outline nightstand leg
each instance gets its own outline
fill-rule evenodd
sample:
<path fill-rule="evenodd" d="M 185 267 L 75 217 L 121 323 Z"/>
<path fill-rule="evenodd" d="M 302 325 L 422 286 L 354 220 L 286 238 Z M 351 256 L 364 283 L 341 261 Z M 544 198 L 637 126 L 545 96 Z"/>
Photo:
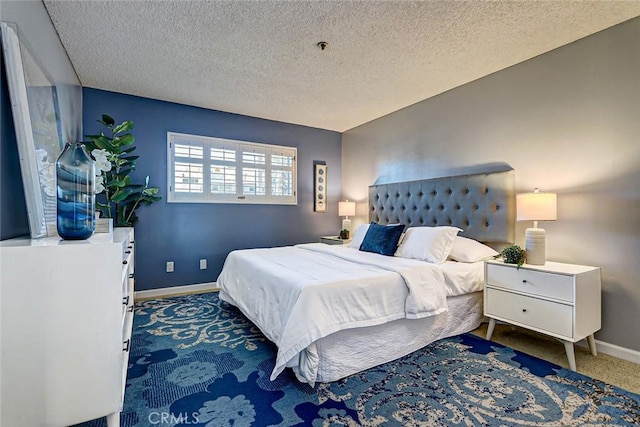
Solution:
<path fill-rule="evenodd" d="M 120 425 L 120 412 L 118 412 L 107 415 L 107 426 L 110 427 L 119 427 Z"/>
<path fill-rule="evenodd" d="M 587 337 L 588 344 L 591 352 L 591 353 L 593 356 L 597 356 L 597 351 L 594 336 L 593 334 L 592 334 Z"/>
<path fill-rule="evenodd" d="M 496 320 L 492 318 L 490 318 L 489 323 L 487 330 L 486 339 L 489 340 L 491 339 L 496 324 Z"/>
<path fill-rule="evenodd" d="M 574 371 L 576 371 L 576 366 L 574 350 L 574 343 L 569 341 L 563 341 L 570 369 Z"/>

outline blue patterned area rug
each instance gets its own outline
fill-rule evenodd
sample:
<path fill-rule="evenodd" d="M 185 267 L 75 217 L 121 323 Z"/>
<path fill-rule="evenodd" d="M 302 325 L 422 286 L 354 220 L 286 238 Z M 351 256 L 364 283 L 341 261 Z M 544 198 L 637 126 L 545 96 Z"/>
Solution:
<path fill-rule="evenodd" d="M 640 425 L 640 396 L 469 334 L 441 340 L 398 360 L 382 365 L 333 383 L 319 384 L 314 388 L 298 382 L 288 369 L 272 383 L 269 377 L 275 361 L 275 347 L 235 308 L 219 300 L 217 292 L 141 302 L 136 304 L 133 341 L 129 365 L 124 408 L 121 421 L 123 426 L 285 426 L 526 426 Z M 104 419 L 84 424 L 85 426 L 104 425 Z"/>

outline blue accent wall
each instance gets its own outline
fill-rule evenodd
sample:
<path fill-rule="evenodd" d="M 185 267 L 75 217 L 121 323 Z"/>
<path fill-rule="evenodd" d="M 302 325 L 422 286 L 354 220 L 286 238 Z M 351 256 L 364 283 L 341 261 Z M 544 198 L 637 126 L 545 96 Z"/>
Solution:
<path fill-rule="evenodd" d="M 27 212 L 18 154 L 16 136 L 14 126 L 7 80 L 4 64 L 4 57 L 0 65 L 1 70 L 0 113 L 0 240 L 29 235 L 29 228 Z"/>
<path fill-rule="evenodd" d="M 134 181 L 143 181 L 146 175 L 150 175 L 150 185 L 161 188 L 162 202 L 137 210 L 140 220 L 136 228 L 136 290 L 143 290 L 216 281 L 228 252 L 236 249 L 279 246 L 318 241 L 320 235 L 335 235 L 340 231 L 341 219 L 337 214 L 337 206 L 341 193 L 342 146 L 341 133 L 234 114 L 88 88 L 83 88 L 83 124 L 85 135 L 102 131 L 102 126 L 95 121 L 103 114 L 109 114 L 118 122 L 132 120 L 135 126 L 132 132 L 136 138 L 136 154 L 140 155 L 137 168 L 133 175 Z M 167 135 L 169 131 L 296 147 L 298 151 L 298 206 L 272 205 L 167 203 Z M 313 212 L 313 161 L 326 161 L 328 168 L 328 213 Z M 166 261 L 175 261 L 174 273 L 165 273 Z M 199 259 L 207 259 L 207 270 L 199 270 Z"/>

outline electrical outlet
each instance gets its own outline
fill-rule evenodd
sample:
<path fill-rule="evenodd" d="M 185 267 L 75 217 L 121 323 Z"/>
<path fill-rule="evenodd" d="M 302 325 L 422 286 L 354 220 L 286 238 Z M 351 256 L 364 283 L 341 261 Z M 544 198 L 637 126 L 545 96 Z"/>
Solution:
<path fill-rule="evenodd" d="M 202 270 L 207 269 L 207 260 L 205 259 L 200 259 L 200 269 Z"/>
<path fill-rule="evenodd" d="M 166 272 L 174 272 L 174 262 L 172 261 L 167 261 L 166 264 Z"/>

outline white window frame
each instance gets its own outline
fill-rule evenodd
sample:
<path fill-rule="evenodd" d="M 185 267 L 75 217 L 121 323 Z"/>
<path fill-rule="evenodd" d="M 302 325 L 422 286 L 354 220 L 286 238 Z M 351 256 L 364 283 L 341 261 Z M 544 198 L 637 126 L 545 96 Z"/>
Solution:
<path fill-rule="evenodd" d="M 171 132 L 167 132 L 167 202 L 172 203 L 217 203 L 297 205 L 297 147 L 292 147 L 267 144 Z M 203 153 L 202 158 L 186 158 L 178 157 L 178 162 L 194 163 L 202 166 L 202 192 L 175 192 L 175 187 L 176 144 L 203 146 Z M 243 153 L 250 152 L 264 153 L 265 159 L 264 164 L 257 164 L 256 169 L 265 169 L 265 194 L 244 194 L 243 168 L 252 168 L 252 164 L 243 162 Z M 273 195 L 271 187 L 272 183 L 271 171 L 289 170 L 289 166 L 271 165 L 271 156 L 292 156 L 292 164 L 290 168 L 292 177 L 292 195 Z M 212 193 L 211 188 L 211 167 L 216 164 L 235 167 L 235 194 Z M 216 162 L 211 160 L 211 148 L 216 149 L 233 150 L 235 154 L 235 160 Z"/>

